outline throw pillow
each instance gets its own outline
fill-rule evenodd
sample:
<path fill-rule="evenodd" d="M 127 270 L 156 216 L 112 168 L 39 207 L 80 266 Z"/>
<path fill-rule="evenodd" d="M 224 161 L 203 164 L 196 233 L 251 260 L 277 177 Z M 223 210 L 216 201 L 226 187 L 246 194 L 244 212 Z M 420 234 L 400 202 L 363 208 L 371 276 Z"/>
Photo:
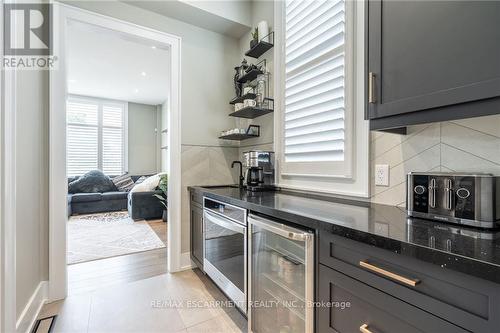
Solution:
<path fill-rule="evenodd" d="M 131 190 L 134 186 L 134 183 L 132 179 L 128 173 L 113 178 L 112 180 L 113 182 L 120 192 L 127 192 Z"/>
<path fill-rule="evenodd" d="M 147 179 L 147 178 L 146 176 L 142 176 L 136 180 L 135 185 L 141 184 L 143 182 L 145 182 L 143 181 Z"/>
<path fill-rule="evenodd" d="M 99 170 L 92 170 L 83 175 L 76 180 L 71 182 L 68 186 L 68 192 L 72 194 L 77 193 L 100 193 L 117 191 L 116 187 L 109 177 L 105 175 Z"/>
<path fill-rule="evenodd" d="M 160 179 L 159 175 L 154 175 L 145 179 L 142 183 L 138 184 L 135 185 L 130 192 L 145 192 L 154 191 L 158 185 L 160 180 Z"/>

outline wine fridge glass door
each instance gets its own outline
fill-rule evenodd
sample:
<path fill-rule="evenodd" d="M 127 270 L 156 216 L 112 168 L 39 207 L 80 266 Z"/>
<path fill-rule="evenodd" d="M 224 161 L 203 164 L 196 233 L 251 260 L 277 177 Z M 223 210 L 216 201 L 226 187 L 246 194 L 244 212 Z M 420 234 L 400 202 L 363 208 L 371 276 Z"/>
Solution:
<path fill-rule="evenodd" d="M 312 234 L 296 229 L 298 237 L 289 238 L 290 232 L 281 233 L 253 218 L 249 218 L 251 232 L 250 237 L 250 312 L 249 325 L 252 333 L 291 332 L 312 332 L 312 309 L 307 306 L 313 301 L 312 294 Z"/>

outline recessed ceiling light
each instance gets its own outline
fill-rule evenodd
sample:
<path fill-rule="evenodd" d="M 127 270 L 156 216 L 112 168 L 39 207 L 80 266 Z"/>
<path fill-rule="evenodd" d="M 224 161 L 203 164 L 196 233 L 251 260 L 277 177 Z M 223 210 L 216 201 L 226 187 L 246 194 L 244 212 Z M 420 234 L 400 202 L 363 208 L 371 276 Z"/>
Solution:
<path fill-rule="evenodd" d="M 139 89 L 135 89 L 134 92 L 134 93 L 138 93 L 139 91 Z"/>
<path fill-rule="evenodd" d="M 144 72 L 141 72 L 142 77 L 143 76 L 146 76 L 146 72 L 142 71 Z"/>
<path fill-rule="evenodd" d="M 153 45 L 154 46 L 151 46 L 152 49 L 156 49 L 157 47 Z"/>

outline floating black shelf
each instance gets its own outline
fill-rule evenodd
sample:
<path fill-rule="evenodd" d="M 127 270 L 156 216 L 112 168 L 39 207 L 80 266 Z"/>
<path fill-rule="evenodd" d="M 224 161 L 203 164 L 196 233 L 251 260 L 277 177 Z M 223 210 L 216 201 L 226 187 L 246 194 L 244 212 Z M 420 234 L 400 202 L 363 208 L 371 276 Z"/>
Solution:
<path fill-rule="evenodd" d="M 240 141 L 248 139 L 253 138 L 259 137 L 259 135 L 243 134 L 232 134 L 228 135 L 219 137 L 219 139 L 229 140 Z"/>
<path fill-rule="evenodd" d="M 219 139 L 230 140 L 240 141 L 252 138 L 255 138 L 260 136 L 260 126 L 256 125 L 249 125 L 248 130 L 247 128 L 246 133 L 238 133 L 221 136 L 220 135 Z M 257 130 L 257 134 L 248 134 L 250 133 L 252 128 L 258 129 Z"/>
<path fill-rule="evenodd" d="M 274 111 L 271 109 L 262 108 L 254 107 L 246 107 L 230 114 L 229 115 L 229 116 L 242 118 L 253 119 L 272 112 Z"/>
<path fill-rule="evenodd" d="M 252 119 L 259 117 L 272 112 L 274 111 L 274 100 L 269 98 L 265 98 L 266 105 L 269 106 L 265 108 L 261 107 L 246 107 L 234 112 L 229 114 L 229 116 L 237 117 L 241 118 Z"/>
<path fill-rule="evenodd" d="M 244 101 L 246 99 L 254 99 L 256 98 L 256 94 L 252 93 L 247 93 L 247 94 L 237 97 L 234 98 L 228 103 L 233 104 L 240 103 Z"/>
<path fill-rule="evenodd" d="M 274 46 L 274 32 L 271 32 L 270 34 L 263 38 L 261 39 L 267 39 L 271 42 L 262 41 L 264 40 L 259 41 L 256 45 L 246 52 L 245 55 L 254 58 L 258 58 Z"/>
<path fill-rule="evenodd" d="M 239 83 L 244 83 L 248 81 L 252 81 L 256 79 L 258 75 L 263 74 L 264 72 L 258 69 L 252 69 L 252 70 L 241 77 L 238 80 Z"/>

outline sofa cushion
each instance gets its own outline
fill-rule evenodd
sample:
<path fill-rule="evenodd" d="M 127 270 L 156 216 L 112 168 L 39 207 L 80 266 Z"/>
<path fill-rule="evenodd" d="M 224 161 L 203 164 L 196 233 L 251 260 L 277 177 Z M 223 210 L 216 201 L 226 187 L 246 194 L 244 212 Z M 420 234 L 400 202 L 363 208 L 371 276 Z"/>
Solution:
<path fill-rule="evenodd" d="M 102 193 L 102 200 L 127 200 L 127 197 L 128 193 L 126 192 L 105 192 L 107 193 Z"/>
<path fill-rule="evenodd" d="M 83 175 L 69 184 L 68 189 L 69 193 L 98 193 L 117 191 L 116 187 L 108 176 L 104 175 L 100 170 L 92 170 Z"/>
<path fill-rule="evenodd" d="M 102 194 L 100 193 L 77 193 L 72 195 L 71 200 L 72 203 L 79 202 L 87 202 L 98 201 L 102 200 Z"/>
<path fill-rule="evenodd" d="M 134 186 L 134 182 L 128 173 L 123 174 L 123 175 L 112 178 L 113 183 L 114 183 L 118 190 L 122 192 L 126 192 L 130 191 L 133 187 Z"/>
<path fill-rule="evenodd" d="M 130 192 L 147 192 L 155 190 L 159 183 L 160 179 L 160 178 L 159 174 L 158 174 L 150 177 L 149 177 L 139 184 L 135 185 Z"/>
<path fill-rule="evenodd" d="M 138 178 L 135 181 L 135 185 L 137 185 L 143 183 L 145 179 L 146 181 L 146 179 L 151 176 L 142 176 Z"/>

